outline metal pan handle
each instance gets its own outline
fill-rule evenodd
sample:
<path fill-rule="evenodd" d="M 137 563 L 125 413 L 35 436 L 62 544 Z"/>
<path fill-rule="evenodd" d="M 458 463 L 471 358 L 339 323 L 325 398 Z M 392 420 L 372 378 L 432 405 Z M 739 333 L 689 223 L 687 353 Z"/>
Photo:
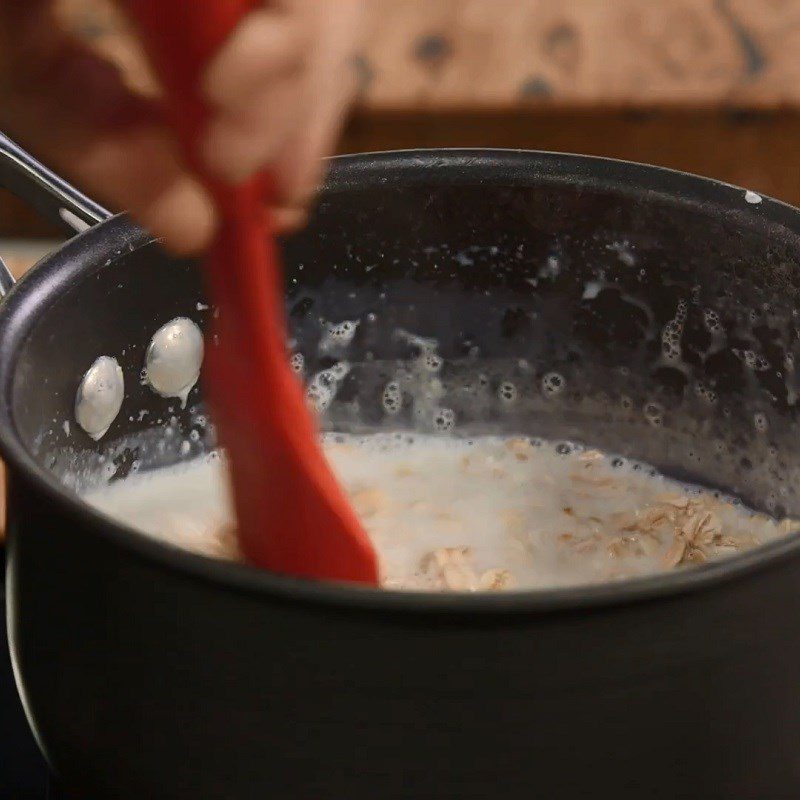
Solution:
<path fill-rule="evenodd" d="M 111 216 L 110 212 L 89 198 L 43 165 L 5 135 L 0 132 L 0 188 L 5 188 L 29 204 L 44 217 L 73 234 L 78 233 Z M 0 258 L 0 297 L 5 295 L 14 284 L 15 279 Z"/>

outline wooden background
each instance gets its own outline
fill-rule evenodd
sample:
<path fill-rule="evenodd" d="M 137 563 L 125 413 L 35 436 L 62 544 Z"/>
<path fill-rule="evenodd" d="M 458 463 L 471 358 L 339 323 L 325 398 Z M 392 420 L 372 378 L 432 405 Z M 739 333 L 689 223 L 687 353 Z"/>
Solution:
<path fill-rule="evenodd" d="M 420 146 L 491 146 L 536 148 L 590 153 L 646 161 L 718 177 L 800 204 L 800 0 L 368 0 L 370 12 L 366 44 L 353 63 L 360 80 L 359 101 L 340 145 L 341 152 Z M 62 22 L 126 68 L 134 84 L 147 88 L 150 80 L 121 20 L 106 0 L 56 0 Z M 0 201 L 0 234 L 39 235 L 48 232 L 34 217 L 3 195 Z"/>

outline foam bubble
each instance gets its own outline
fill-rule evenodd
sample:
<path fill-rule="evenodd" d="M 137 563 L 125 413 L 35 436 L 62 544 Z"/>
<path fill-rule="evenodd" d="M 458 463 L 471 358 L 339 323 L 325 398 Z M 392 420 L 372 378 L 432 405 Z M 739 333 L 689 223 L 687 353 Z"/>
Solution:
<path fill-rule="evenodd" d="M 702 381 L 696 381 L 694 388 L 695 395 L 709 404 L 715 404 L 719 397 L 712 387 Z"/>
<path fill-rule="evenodd" d="M 643 413 L 647 421 L 652 425 L 656 427 L 663 425 L 664 407 L 656 402 L 651 401 L 644 404 Z"/>
<path fill-rule="evenodd" d="M 318 349 L 321 354 L 325 354 L 338 352 L 342 352 L 350 345 L 354 338 L 360 321 L 358 320 L 346 320 L 336 323 L 325 323 L 322 336 L 319 343 Z"/>
<path fill-rule="evenodd" d="M 438 372 L 441 368 L 443 364 L 443 360 L 442 357 L 435 353 L 431 352 L 425 352 L 420 359 L 423 366 L 427 371 L 434 373 Z"/>
<path fill-rule="evenodd" d="M 703 312 L 703 318 L 704 324 L 707 330 L 712 333 L 717 333 L 722 331 L 722 323 L 719 315 L 714 309 L 706 308 Z"/>
<path fill-rule="evenodd" d="M 350 370 L 350 365 L 346 362 L 341 361 L 330 367 L 330 372 L 336 381 L 340 381 L 347 375 Z"/>
<path fill-rule="evenodd" d="M 665 359 L 669 361 L 680 361 L 682 357 L 681 339 L 687 314 L 687 303 L 682 299 L 678 304 L 674 317 L 666 323 L 662 331 L 661 339 L 662 347 L 662 354 Z"/>
<path fill-rule="evenodd" d="M 434 425 L 437 431 L 442 432 L 447 432 L 453 429 L 455 425 L 456 417 L 455 412 L 449 408 L 442 407 L 437 410 L 434 417 Z"/>
<path fill-rule="evenodd" d="M 511 381 L 503 381 L 498 388 L 497 395 L 501 402 L 508 403 L 513 403 L 517 399 L 518 393 L 517 387 Z"/>
<path fill-rule="evenodd" d="M 384 388 L 382 396 L 382 406 L 386 414 L 393 415 L 398 414 L 402 407 L 402 395 L 399 383 L 396 381 L 390 381 Z"/>
<path fill-rule="evenodd" d="M 546 395 L 553 396 L 562 392 L 566 386 L 566 381 L 560 373 L 556 372 L 549 372 L 543 377 L 541 382 L 542 390 Z"/>
<path fill-rule="evenodd" d="M 737 348 L 732 348 L 732 352 L 743 362 L 748 369 L 758 372 L 768 370 L 770 365 L 766 358 L 751 349 L 742 350 Z"/>
<path fill-rule="evenodd" d="M 321 413 L 327 409 L 335 397 L 338 390 L 340 381 L 349 373 L 350 365 L 346 362 L 338 362 L 331 367 L 315 374 L 310 381 L 306 391 L 306 396 L 308 401 L 317 413 Z"/>

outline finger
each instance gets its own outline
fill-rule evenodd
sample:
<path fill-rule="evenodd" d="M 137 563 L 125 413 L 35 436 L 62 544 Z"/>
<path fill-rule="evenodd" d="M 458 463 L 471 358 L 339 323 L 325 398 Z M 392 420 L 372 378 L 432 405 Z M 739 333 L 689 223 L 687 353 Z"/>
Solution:
<path fill-rule="evenodd" d="M 279 198 L 283 205 L 302 208 L 307 206 L 317 191 L 325 168 L 324 159 L 333 153 L 349 108 L 351 95 L 355 87 L 355 79 L 350 86 L 349 76 L 345 73 L 336 92 L 330 92 L 316 108 L 316 114 L 305 118 L 305 124 L 298 128 L 293 136 L 288 137 L 286 147 L 279 153 L 274 166 Z"/>
<path fill-rule="evenodd" d="M 160 127 L 144 127 L 93 142 L 79 152 L 67 163 L 59 165 L 63 171 L 74 174 L 91 195 L 107 198 L 114 207 L 129 209 L 134 218 L 157 237 L 163 239 L 168 248 L 178 254 L 196 253 L 208 247 L 216 226 L 216 213 L 212 200 L 200 183 L 184 169 L 176 153 L 170 136 Z"/>
<path fill-rule="evenodd" d="M 333 7 L 326 3 L 321 5 L 322 12 L 317 21 L 320 33 L 313 60 L 309 67 L 306 89 L 306 99 L 296 128 L 288 138 L 286 146 L 276 159 L 275 170 L 281 202 L 284 206 L 302 208 L 306 206 L 315 193 L 324 168 L 323 158 L 332 154 L 357 87 L 356 75 L 352 66 L 353 55 L 358 40 L 363 6 L 360 0 L 342 0 Z"/>
<path fill-rule="evenodd" d="M 279 207 L 268 211 L 273 230 L 280 235 L 285 235 L 290 234 L 304 227 L 307 221 L 308 215 L 306 209 L 295 207 Z"/>
<path fill-rule="evenodd" d="M 141 124 L 124 131 L 99 135 L 95 129 L 74 124 L 62 129 L 58 138 L 42 134 L 50 129 L 37 126 L 21 131 L 18 137 L 43 160 L 86 192 L 113 209 L 127 210 L 135 220 L 164 242 L 167 248 L 178 254 L 195 253 L 207 248 L 216 226 L 216 214 L 213 202 L 204 188 L 183 166 L 178 157 L 171 137 L 162 127 L 150 124 Z"/>
<path fill-rule="evenodd" d="M 213 106 L 223 110 L 239 109 L 248 105 L 262 92 L 265 82 L 287 77 L 300 72 L 305 60 L 306 38 L 300 21 L 296 16 L 277 10 L 265 10 L 252 12 L 236 29 L 213 60 L 204 76 L 202 87 L 206 97 Z"/>
<path fill-rule="evenodd" d="M 297 79 L 283 79 L 266 85 L 260 95 L 256 96 L 248 107 L 217 115 L 208 126 L 203 138 L 202 151 L 208 168 L 222 178 L 235 183 L 244 180 L 264 165 L 274 160 L 277 154 L 285 145 L 286 140 L 296 127 L 300 112 L 297 99 L 302 93 L 302 82 Z"/>
<path fill-rule="evenodd" d="M 115 68 L 60 34 L 52 24 L 43 31 L 42 4 L 29 16 L 20 16 L 15 3 L 20 31 L 30 33 L 19 48 L 6 29 L 1 36 L 4 81 L 0 85 L 0 122 L 21 142 L 34 151 L 42 160 L 112 208 L 125 209 L 176 252 L 193 252 L 206 246 L 215 226 L 214 206 L 205 191 L 181 164 L 170 136 L 161 125 L 152 105 L 129 91 Z M 9 4 L 0 4 L 0 29 L 9 19 Z M 35 31 L 28 30 L 32 19 L 37 22 Z"/>
<path fill-rule="evenodd" d="M 285 6 L 272 7 L 268 10 L 254 12 L 238 27 L 215 58 L 204 79 L 204 89 L 215 108 L 215 114 L 204 135 L 201 147 L 207 167 L 219 177 L 234 183 L 244 180 L 275 157 L 297 120 L 304 58 L 307 26 L 302 15 Z"/>

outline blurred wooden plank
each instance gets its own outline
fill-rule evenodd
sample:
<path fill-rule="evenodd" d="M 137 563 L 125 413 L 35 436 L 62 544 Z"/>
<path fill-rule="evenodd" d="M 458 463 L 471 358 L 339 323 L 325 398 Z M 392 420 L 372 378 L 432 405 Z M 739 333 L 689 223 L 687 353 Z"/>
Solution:
<path fill-rule="evenodd" d="M 796 56 L 800 42 L 800 2 L 796 0 L 613 0 L 371 0 L 371 30 L 360 64 L 365 83 L 361 103 L 371 109 L 453 108 L 509 108 L 542 103 L 565 106 L 700 105 L 730 104 L 769 108 L 800 103 L 800 61 Z"/>
<path fill-rule="evenodd" d="M 31 239 L 0 239 L 0 256 L 15 278 L 20 278 L 37 262 L 46 255 L 58 247 L 63 238 L 59 237 L 58 239 L 43 238 Z"/>
<path fill-rule="evenodd" d="M 453 109 L 507 109 L 544 104 L 573 107 L 602 106 L 689 106 L 730 105 L 766 108 L 800 105 L 800 0 L 367 0 L 369 15 L 365 45 L 355 61 L 361 80 L 361 107 L 372 110 Z M 136 47 L 131 45 L 124 22 L 107 0 L 57 0 L 61 16 L 71 28 L 125 67 L 134 85 L 152 87 Z"/>

